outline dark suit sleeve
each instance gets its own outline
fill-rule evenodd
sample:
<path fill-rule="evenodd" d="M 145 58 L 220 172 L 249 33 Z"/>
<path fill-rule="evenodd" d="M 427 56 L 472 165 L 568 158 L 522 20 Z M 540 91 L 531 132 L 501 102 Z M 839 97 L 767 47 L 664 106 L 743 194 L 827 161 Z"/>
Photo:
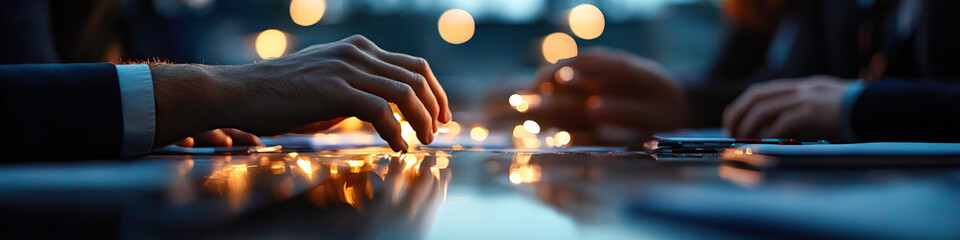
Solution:
<path fill-rule="evenodd" d="M 960 142 L 960 82 L 917 81 L 886 78 L 868 84 L 858 98 L 853 106 L 850 120 L 854 131 L 862 141 L 920 141 L 943 142 Z"/>
<path fill-rule="evenodd" d="M 67 159 L 76 158 L 117 157 L 120 152 L 123 130 L 121 98 L 116 69 L 113 64 L 105 63 L 93 64 L 47 64 L 25 65 L 0 65 L 0 111 L 5 144 L 1 145 L 4 154 L 0 161 L 19 161 L 31 158 Z"/>

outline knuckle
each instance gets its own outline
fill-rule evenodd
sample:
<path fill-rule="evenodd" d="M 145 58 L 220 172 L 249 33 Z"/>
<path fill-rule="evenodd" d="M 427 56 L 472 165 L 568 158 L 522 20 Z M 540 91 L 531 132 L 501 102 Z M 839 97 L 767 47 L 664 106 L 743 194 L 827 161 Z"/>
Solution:
<path fill-rule="evenodd" d="M 411 86 L 404 84 L 400 84 L 398 92 L 399 98 L 404 100 L 407 101 L 411 101 L 417 98 L 415 92 Z"/>
<path fill-rule="evenodd" d="M 371 47 L 374 45 L 373 42 L 364 36 L 362 35 L 353 35 L 353 43 L 357 45 L 358 46 L 367 47 Z"/>
<path fill-rule="evenodd" d="M 370 103 L 368 103 L 371 107 L 373 112 L 373 116 L 372 116 L 375 121 L 382 121 L 390 119 L 393 119 L 393 113 L 389 105 L 386 101 L 377 98 L 373 98 Z"/>
<path fill-rule="evenodd" d="M 415 73 L 412 73 L 413 76 L 412 76 L 410 84 L 416 87 L 421 88 L 426 87 L 427 85 L 427 81 L 425 77 L 423 75 Z"/>
<path fill-rule="evenodd" d="M 328 63 L 329 67 L 335 70 L 340 71 L 347 71 L 352 69 L 352 67 L 347 62 L 340 60 L 333 60 Z"/>
<path fill-rule="evenodd" d="M 427 60 L 421 57 L 414 57 L 414 61 L 415 60 L 417 64 L 416 66 L 418 71 L 425 71 L 427 68 L 428 63 Z"/>
<path fill-rule="evenodd" d="M 350 42 L 358 43 L 360 42 L 369 41 L 366 37 L 360 34 L 355 34 L 350 36 L 346 39 Z"/>
<path fill-rule="evenodd" d="M 356 54 L 359 53 L 360 49 L 356 46 L 351 44 L 338 44 L 333 49 L 335 53 L 341 56 L 351 56 Z"/>

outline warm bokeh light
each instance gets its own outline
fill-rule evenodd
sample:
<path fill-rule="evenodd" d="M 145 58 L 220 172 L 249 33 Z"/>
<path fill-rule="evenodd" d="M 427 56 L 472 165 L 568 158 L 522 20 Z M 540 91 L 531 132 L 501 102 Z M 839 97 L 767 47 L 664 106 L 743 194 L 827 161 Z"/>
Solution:
<path fill-rule="evenodd" d="M 449 154 L 444 154 L 438 154 L 436 157 L 436 162 L 435 167 L 439 169 L 446 169 L 449 165 L 450 161 L 449 158 Z"/>
<path fill-rule="evenodd" d="M 284 33 L 275 29 L 269 29 L 260 33 L 257 38 L 255 44 L 255 48 L 258 55 L 263 59 L 268 59 L 280 57 L 285 53 L 287 46 L 287 39 Z"/>
<path fill-rule="evenodd" d="M 605 24 L 604 18 L 602 12 L 595 6 L 588 4 L 582 4 L 575 7 L 570 11 L 568 21 L 570 27 L 573 33 L 580 38 L 589 40 L 599 37 L 603 32 Z"/>
<path fill-rule="evenodd" d="M 361 169 L 365 164 L 365 162 L 361 160 L 347 160 L 346 162 L 350 168 L 350 172 L 353 173 L 357 173 L 361 171 Z"/>
<path fill-rule="evenodd" d="M 400 122 L 401 130 L 401 136 L 410 147 L 415 147 L 420 145 L 420 142 L 418 138 L 415 130 L 412 126 L 408 121 L 402 121 Z"/>
<path fill-rule="evenodd" d="M 563 146 L 568 144 L 571 140 L 572 139 L 570 133 L 569 133 L 565 131 L 561 131 L 556 133 L 554 138 L 557 146 Z"/>
<path fill-rule="evenodd" d="M 284 173 L 286 170 L 286 165 L 284 161 L 274 161 L 270 163 L 271 172 L 276 175 Z"/>
<path fill-rule="evenodd" d="M 292 0 L 290 4 L 290 16 L 295 23 L 302 26 L 309 26 L 317 23 L 323 16 L 326 9 L 326 0 Z"/>
<path fill-rule="evenodd" d="M 555 79 L 556 79 L 558 83 L 564 83 L 568 82 L 572 80 L 574 76 L 574 71 L 572 67 L 568 66 L 564 66 L 559 69 L 556 73 Z"/>
<path fill-rule="evenodd" d="M 541 129 L 540 128 L 539 124 L 537 122 L 530 120 L 526 120 L 523 124 L 523 129 L 530 133 L 535 134 L 539 133 Z"/>
<path fill-rule="evenodd" d="M 478 126 L 472 128 L 470 134 L 471 138 L 477 141 L 482 141 L 486 139 L 488 135 L 488 130 L 482 127 Z"/>
<path fill-rule="evenodd" d="M 550 82 L 544 82 L 539 85 L 539 87 L 540 93 L 546 96 L 548 96 L 552 95 L 554 91 L 554 87 L 552 83 Z"/>
<path fill-rule="evenodd" d="M 578 55 L 578 51 L 576 41 L 568 35 L 564 33 L 557 32 L 549 35 L 543 40 L 542 47 L 543 56 L 547 62 L 554 63 L 562 59 L 575 57 Z"/>
<path fill-rule="evenodd" d="M 475 23 L 473 18 L 467 11 L 460 9 L 451 9 L 443 13 L 438 20 L 438 30 L 441 37 L 446 41 L 453 44 L 460 44 L 465 42 L 472 38 L 475 30 Z"/>
<path fill-rule="evenodd" d="M 525 102 L 527 101 L 522 101 L 516 108 L 517 111 L 522 113 L 527 111 L 528 109 L 529 111 L 529 103 Z"/>
<path fill-rule="evenodd" d="M 509 97 L 508 101 L 511 106 L 515 107 L 519 106 L 522 102 L 523 101 L 522 96 L 521 96 L 518 94 L 514 94 Z"/>
<path fill-rule="evenodd" d="M 518 171 L 517 173 L 510 173 L 509 175 L 509 179 L 511 183 L 516 184 L 521 184 L 522 182 L 522 176 L 521 176 Z"/>
<path fill-rule="evenodd" d="M 363 121 L 355 117 L 352 117 L 345 119 L 342 121 L 337 125 L 338 131 L 343 132 L 354 132 L 359 130 L 362 129 L 363 125 Z"/>
<path fill-rule="evenodd" d="M 589 109 L 594 110 L 599 109 L 602 105 L 602 100 L 600 96 L 596 95 L 589 96 L 586 102 L 586 105 Z"/>
<path fill-rule="evenodd" d="M 461 130 L 460 124 L 455 121 L 450 121 L 452 122 L 443 125 L 438 128 L 438 132 L 440 133 L 447 134 L 451 136 L 455 136 L 459 134 Z"/>
<path fill-rule="evenodd" d="M 523 125 L 516 125 L 513 130 L 512 133 L 513 137 L 517 138 L 521 138 L 529 136 L 532 136 L 532 134 L 531 134 L 525 130 L 524 131 Z"/>
<path fill-rule="evenodd" d="M 718 174 L 721 179 L 725 179 L 735 184 L 745 187 L 754 187 L 759 185 L 763 180 L 763 176 L 762 172 L 735 167 L 725 164 L 720 166 L 718 170 Z"/>

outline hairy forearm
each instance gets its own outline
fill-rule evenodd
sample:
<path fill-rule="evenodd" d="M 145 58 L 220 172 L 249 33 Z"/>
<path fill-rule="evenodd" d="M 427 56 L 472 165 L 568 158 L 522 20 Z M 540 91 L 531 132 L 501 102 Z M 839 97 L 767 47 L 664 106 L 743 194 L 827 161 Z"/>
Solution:
<path fill-rule="evenodd" d="M 153 147 L 161 147 L 172 143 L 196 133 L 221 127 L 226 124 L 223 118 L 223 107 L 227 94 L 225 90 L 222 77 L 218 73 L 229 66 L 212 66 L 193 64 L 174 64 L 170 65 L 150 65 L 151 73 L 153 78 L 156 108 L 156 133 Z"/>

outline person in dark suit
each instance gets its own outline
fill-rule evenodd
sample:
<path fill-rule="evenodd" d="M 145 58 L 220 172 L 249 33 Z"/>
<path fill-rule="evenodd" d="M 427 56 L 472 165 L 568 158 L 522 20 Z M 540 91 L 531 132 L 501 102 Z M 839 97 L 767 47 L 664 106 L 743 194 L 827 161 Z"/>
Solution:
<path fill-rule="evenodd" d="M 731 137 L 789 137 L 828 139 L 846 141 L 960 141 L 960 126 L 954 123 L 960 120 L 960 77 L 960 34 L 953 30 L 960 28 L 960 19 L 953 15 L 960 9 L 960 2 L 944 0 L 877 0 L 873 1 L 833 0 L 793 1 L 729 0 L 724 2 L 724 8 L 732 20 L 733 25 L 712 70 L 704 81 L 679 83 L 655 62 L 621 51 L 602 49 L 589 51 L 544 69 L 537 77 L 537 86 L 543 82 L 554 82 L 557 90 L 531 113 L 554 112 L 558 109 L 580 111 L 588 117 L 581 120 L 545 115 L 544 121 L 566 128 L 591 130 L 595 126 L 607 124 L 640 131 L 645 134 L 687 127 L 724 127 Z M 556 71 L 567 66 L 575 70 L 575 78 L 569 82 L 556 81 Z"/>
<path fill-rule="evenodd" d="M 0 37 L 0 122 L 5 139 L 0 149 L 13 156 L 0 161 L 15 160 L 25 157 L 46 157 L 44 153 L 55 153 L 58 159 L 137 156 L 197 134 L 215 139 L 244 136 L 255 141 L 255 135 L 231 129 L 240 129 L 255 134 L 278 134 L 293 131 L 316 131 L 331 127 L 347 117 L 354 116 L 371 123 L 395 151 L 405 151 L 408 147 L 400 135 L 400 124 L 394 118 L 388 102 L 395 103 L 414 128 L 420 141 L 426 144 L 431 142 L 440 122 L 450 122 L 452 117 L 445 94 L 425 59 L 383 50 L 364 37 L 357 35 L 336 42 L 314 45 L 286 56 L 246 65 L 150 64 L 79 63 L 65 64 L 59 62 L 85 62 L 116 61 L 116 44 L 124 42 L 116 30 L 117 16 L 112 10 L 117 2 L 104 0 L 84 3 L 36 1 L 3 1 L 0 25 L 6 34 Z M 53 4 L 77 5 L 73 8 Z M 56 28 L 62 23 L 72 27 Z M 79 16 L 74 19 L 63 19 L 70 16 Z"/>

